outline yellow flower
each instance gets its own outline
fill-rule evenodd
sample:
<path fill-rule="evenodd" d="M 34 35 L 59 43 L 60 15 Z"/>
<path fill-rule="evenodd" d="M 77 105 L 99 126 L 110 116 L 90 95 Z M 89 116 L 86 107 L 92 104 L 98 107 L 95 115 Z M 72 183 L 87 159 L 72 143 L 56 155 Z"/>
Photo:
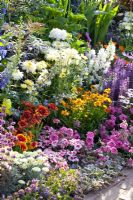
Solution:
<path fill-rule="evenodd" d="M 12 112 L 11 111 L 12 103 L 10 99 L 4 99 L 2 104 L 1 107 L 5 107 L 6 109 L 5 108 L 5 113 L 10 115 Z M 0 108 L 0 110 L 1 110 L 1 109 Z"/>
<path fill-rule="evenodd" d="M 104 93 L 110 94 L 111 90 L 112 89 L 108 88 L 104 90 Z"/>
<path fill-rule="evenodd" d="M 20 85 L 22 89 L 26 89 L 27 87 L 27 85 L 26 84 L 22 84 Z"/>
<path fill-rule="evenodd" d="M 101 102 L 100 101 L 96 101 L 95 103 L 94 101 L 94 106 L 96 107 L 100 107 L 101 106 Z"/>
<path fill-rule="evenodd" d="M 69 116 L 70 113 L 66 110 L 62 110 L 61 113 L 61 114 L 65 116 Z"/>
<path fill-rule="evenodd" d="M 34 84 L 34 82 L 28 79 L 24 81 L 25 85 L 26 83 L 27 85 L 32 87 Z"/>
<path fill-rule="evenodd" d="M 107 110 L 107 106 L 105 105 L 103 105 L 103 107 L 105 110 L 106 111 Z"/>
<path fill-rule="evenodd" d="M 63 100 L 60 101 L 60 102 L 64 107 L 68 107 L 68 103 L 67 103 Z"/>

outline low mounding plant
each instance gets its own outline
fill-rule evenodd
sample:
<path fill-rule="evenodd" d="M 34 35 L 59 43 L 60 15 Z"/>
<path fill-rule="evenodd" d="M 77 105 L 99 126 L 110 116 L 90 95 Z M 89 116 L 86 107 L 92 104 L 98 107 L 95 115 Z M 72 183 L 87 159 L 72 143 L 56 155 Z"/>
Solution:
<path fill-rule="evenodd" d="M 71 200 L 75 199 L 77 200 L 81 200 L 84 198 L 83 197 L 82 193 L 79 193 L 79 174 L 78 170 L 71 169 L 67 170 L 59 169 L 61 170 L 52 171 L 46 176 L 44 180 L 33 179 L 33 180 L 26 185 L 28 186 L 24 188 L 19 190 L 13 194 L 7 197 L 8 198 L 10 197 L 11 199 L 16 200 L 18 199 L 16 198 L 20 198 L 23 200 L 27 200 L 27 199 L 31 200 L 35 198 L 38 200 L 39 200 L 41 196 L 42 199 L 56 200 L 54 199 L 61 200 Z"/>
<path fill-rule="evenodd" d="M 80 139 L 80 136 L 77 131 L 74 130 L 70 128 L 62 127 L 59 129 L 55 129 L 51 127 L 47 126 L 45 126 L 40 136 L 39 141 L 39 147 L 43 149 L 47 152 L 47 150 L 52 150 L 56 152 L 59 152 L 59 155 L 63 157 L 70 162 L 79 162 L 79 156 L 83 149 L 85 144 L 83 140 Z"/>
<path fill-rule="evenodd" d="M 120 152 L 124 154 L 128 157 L 132 156 L 133 149 L 132 146 L 132 135 L 133 131 L 132 124 L 132 119 L 131 117 L 132 113 L 132 109 L 130 108 L 126 109 L 126 113 L 129 115 L 126 115 L 124 110 L 120 107 L 118 107 L 110 106 L 109 111 L 109 116 L 108 118 L 100 127 L 101 143 L 101 147 L 97 149 L 96 150 L 97 153 L 100 159 L 106 160 L 106 155 L 110 154 L 116 154 L 117 156 L 118 152 Z"/>

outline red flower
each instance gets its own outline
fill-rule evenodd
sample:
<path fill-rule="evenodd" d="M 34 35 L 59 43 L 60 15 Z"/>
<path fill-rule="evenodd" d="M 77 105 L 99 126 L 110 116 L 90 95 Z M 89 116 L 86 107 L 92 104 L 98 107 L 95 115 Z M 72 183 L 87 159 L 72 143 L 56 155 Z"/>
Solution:
<path fill-rule="evenodd" d="M 19 142 L 18 144 L 20 147 L 22 151 L 27 151 L 28 149 L 27 145 L 25 145 L 27 144 L 23 142 Z"/>
<path fill-rule="evenodd" d="M 42 117 L 47 117 L 50 113 L 47 107 L 43 106 L 44 105 L 39 105 L 37 109 L 36 108 L 36 113 Z"/>
<path fill-rule="evenodd" d="M 38 146 L 38 142 L 34 141 L 30 144 L 30 149 L 34 149 Z"/>
<path fill-rule="evenodd" d="M 27 138 L 22 134 L 18 134 L 17 137 L 20 142 L 27 142 Z"/>
<path fill-rule="evenodd" d="M 25 110 L 22 115 L 21 119 L 23 119 L 30 120 L 32 116 L 32 112 L 29 110 Z"/>
<path fill-rule="evenodd" d="M 35 109 L 35 106 L 30 102 L 22 101 L 22 104 L 26 107 L 31 110 Z"/>
<path fill-rule="evenodd" d="M 58 107 L 54 104 L 56 103 L 52 103 L 48 104 L 48 107 L 53 110 L 58 110 Z"/>
<path fill-rule="evenodd" d="M 23 129 L 23 128 L 27 127 L 28 124 L 26 120 L 22 119 L 18 122 L 19 128 Z"/>
<path fill-rule="evenodd" d="M 34 114 L 30 122 L 31 127 L 36 124 L 37 124 L 41 123 L 41 119 L 42 119 L 40 115 Z"/>

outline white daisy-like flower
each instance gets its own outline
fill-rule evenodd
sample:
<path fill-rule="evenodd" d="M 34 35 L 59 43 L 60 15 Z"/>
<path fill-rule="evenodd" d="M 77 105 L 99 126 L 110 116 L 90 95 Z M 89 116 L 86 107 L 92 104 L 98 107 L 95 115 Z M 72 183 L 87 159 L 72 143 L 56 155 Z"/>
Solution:
<path fill-rule="evenodd" d="M 60 40 L 66 40 L 67 36 L 67 31 L 66 30 L 62 30 L 57 28 L 53 28 L 50 32 L 49 37 L 53 39 Z"/>
<path fill-rule="evenodd" d="M 17 80 L 17 81 L 22 79 L 24 75 L 23 72 L 22 73 L 19 69 L 15 69 L 17 70 L 14 70 L 12 74 L 12 78 L 15 80 Z"/>
<path fill-rule="evenodd" d="M 36 65 L 35 61 L 32 60 L 28 60 L 22 63 L 22 68 L 24 71 L 25 69 L 27 73 L 31 73 L 29 72 L 34 73 L 36 72 Z"/>
<path fill-rule="evenodd" d="M 44 61 L 39 61 L 41 62 L 37 62 L 36 64 L 36 68 L 39 72 L 40 71 L 46 68 L 47 67 L 47 63 Z"/>

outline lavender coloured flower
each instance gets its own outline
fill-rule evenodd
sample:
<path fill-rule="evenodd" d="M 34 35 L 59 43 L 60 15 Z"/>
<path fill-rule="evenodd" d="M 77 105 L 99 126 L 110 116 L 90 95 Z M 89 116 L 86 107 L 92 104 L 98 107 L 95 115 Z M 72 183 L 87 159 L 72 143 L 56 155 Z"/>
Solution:
<path fill-rule="evenodd" d="M 120 95 L 124 95 L 128 88 L 133 88 L 133 62 L 131 62 L 127 64 L 125 60 L 121 59 L 118 59 L 114 64 L 113 66 L 109 68 L 108 72 L 105 74 L 104 87 L 105 88 L 110 87 L 111 89 L 111 96 L 114 101 L 118 101 L 118 99 Z"/>
<path fill-rule="evenodd" d="M 4 89 L 9 82 L 10 80 L 10 74 L 7 68 L 2 72 L 0 74 L 0 89 Z"/>

